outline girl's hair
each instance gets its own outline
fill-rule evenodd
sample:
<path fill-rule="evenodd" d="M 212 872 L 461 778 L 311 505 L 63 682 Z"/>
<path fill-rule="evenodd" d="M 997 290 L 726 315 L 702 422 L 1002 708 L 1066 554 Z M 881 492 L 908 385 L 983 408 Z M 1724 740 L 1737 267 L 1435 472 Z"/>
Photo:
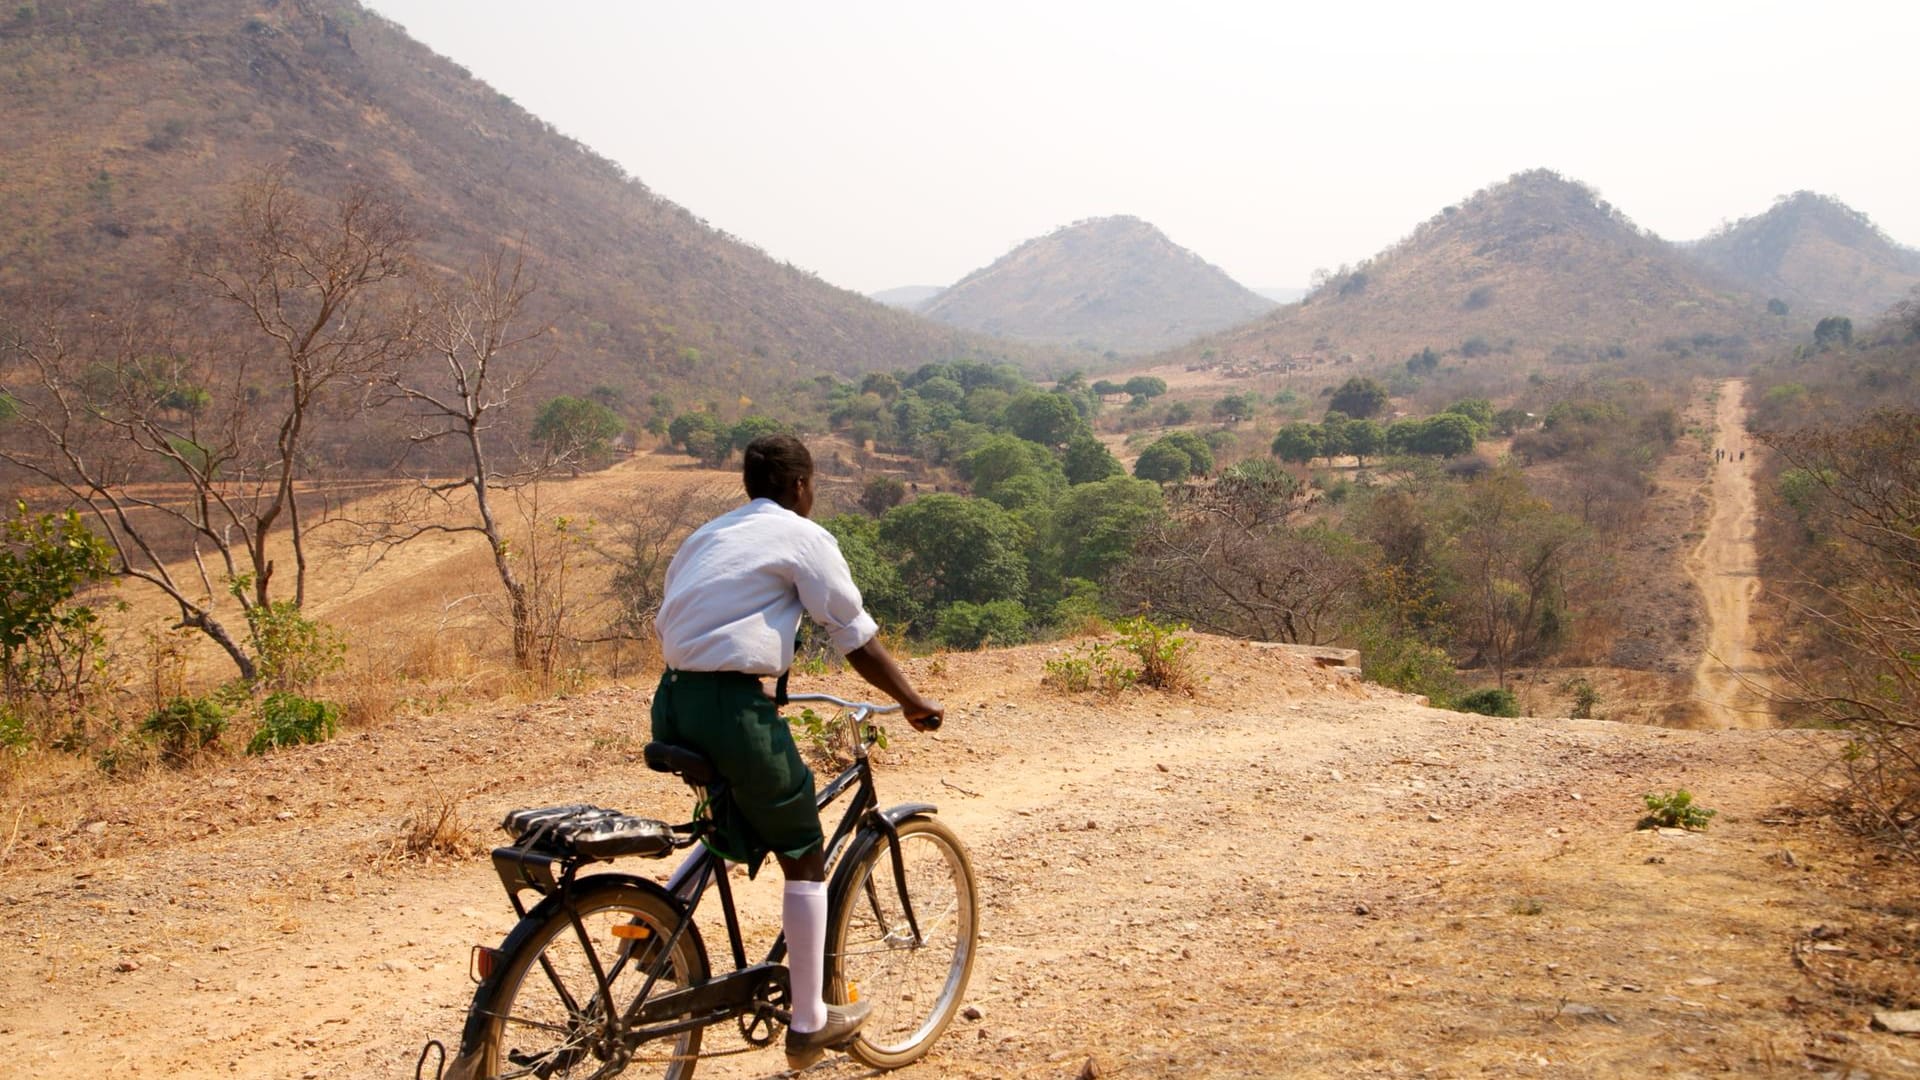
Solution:
<path fill-rule="evenodd" d="M 791 489 L 795 481 L 812 477 L 813 462 L 807 447 L 795 436 L 784 434 L 772 434 L 754 439 L 745 450 L 743 457 L 743 481 L 749 498 L 766 498 L 778 501 Z"/>

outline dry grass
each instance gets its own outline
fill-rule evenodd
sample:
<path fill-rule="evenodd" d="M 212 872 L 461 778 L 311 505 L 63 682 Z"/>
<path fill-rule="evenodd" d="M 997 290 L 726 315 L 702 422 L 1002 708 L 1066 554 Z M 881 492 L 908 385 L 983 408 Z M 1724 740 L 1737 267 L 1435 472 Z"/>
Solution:
<path fill-rule="evenodd" d="M 398 835 L 388 842 L 381 854 L 382 860 L 388 862 L 421 861 L 431 862 L 436 858 L 456 860 L 484 851 L 480 830 L 460 816 L 460 798 L 449 798 L 435 792 L 426 803 L 414 803 L 401 823 Z"/>

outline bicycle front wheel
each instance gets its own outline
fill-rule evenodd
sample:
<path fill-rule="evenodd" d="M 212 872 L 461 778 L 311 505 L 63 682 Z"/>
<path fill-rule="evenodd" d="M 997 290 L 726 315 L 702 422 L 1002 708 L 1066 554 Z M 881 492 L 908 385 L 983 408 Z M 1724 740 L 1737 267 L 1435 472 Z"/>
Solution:
<path fill-rule="evenodd" d="M 869 1000 L 873 1012 L 848 1052 L 866 1064 L 883 1069 L 899 1068 L 923 1057 L 957 1014 L 971 972 L 977 944 L 977 890 L 968 852 L 957 836 L 937 819 L 912 818 L 898 825 L 899 846 L 905 869 L 905 884 L 920 939 L 908 921 L 895 875 L 890 841 L 882 835 L 849 869 L 844 893 L 837 896 L 828 936 L 828 988 L 831 1001 Z"/>
<path fill-rule="evenodd" d="M 524 921 L 503 945 L 504 966 L 499 987 L 484 1006 L 487 1016 L 479 1076 L 492 1080 L 532 1076 L 565 1080 L 611 1077 L 624 1069 L 624 1049 L 616 1046 L 611 1021 L 635 1001 L 652 969 L 661 970 L 651 994 L 658 995 L 706 980 L 709 971 L 704 948 L 690 927 L 662 963 L 659 951 L 681 919 L 664 898 L 625 879 L 581 878 L 571 893 L 578 926 L 562 906 L 537 921 Z M 702 1034 L 697 1028 L 661 1045 L 659 1054 L 650 1054 L 652 1043 L 641 1047 L 633 1062 L 664 1063 L 667 1080 L 687 1080 L 694 1072 Z M 612 998 L 602 994 L 596 969 L 605 974 Z"/>

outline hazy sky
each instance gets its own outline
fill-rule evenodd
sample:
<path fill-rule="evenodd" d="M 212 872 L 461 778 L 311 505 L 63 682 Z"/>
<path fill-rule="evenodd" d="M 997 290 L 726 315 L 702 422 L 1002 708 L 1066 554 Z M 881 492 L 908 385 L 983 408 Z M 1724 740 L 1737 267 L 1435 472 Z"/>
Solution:
<path fill-rule="evenodd" d="M 1900 242 L 1920 247 L 1920 55 L 1920 3 L 1889 2 L 1333 3 L 1060 3 L 638 2 L 634 0 L 364 0 L 427 44 L 712 224 L 848 289 L 949 284 L 1026 240 L 1082 218 L 1124 213 L 1141 217 L 1250 287 L 1306 285 L 1312 270 L 1370 257 L 1446 205 L 1522 169 L 1545 166 L 1591 185 L 1640 224 L 1677 241 L 1767 209 L 1777 195 L 1805 188 L 1840 197 Z"/>

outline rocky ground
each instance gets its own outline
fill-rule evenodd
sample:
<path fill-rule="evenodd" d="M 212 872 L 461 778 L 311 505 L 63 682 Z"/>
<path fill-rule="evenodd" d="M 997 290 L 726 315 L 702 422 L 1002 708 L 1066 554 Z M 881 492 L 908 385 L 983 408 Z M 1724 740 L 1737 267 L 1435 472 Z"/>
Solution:
<path fill-rule="evenodd" d="M 1874 1011 L 1920 1007 L 1920 916 L 1907 870 L 1876 862 L 1813 808 L 1833 739 L 1823 733 L 1671 730 L 1598 721 L 1504 720 L 1435 711 L 1261 645 L 1202 638 L 1194 694 L 1063 695 L 1042 686 L 1043 664 L 1075 643 L 912 660 L 912 671 L 952 710 L 936 736 L 898 732 L 880 772 L 884 799 L 932 801 L 969 842 L 984 896 L 982 948 L 968 997 L 979 1019 L 959 1021 L 912 1076 L 1920 1076 L 1920 1042 L 1870 1028 Z M 502 810 L 579 799 L 679 820 L 686 793 L 639 763 L 647 696 L 645 684 L 525 705 L 399 719 L 325 745 L 124 781 L 43 786 L 0 821 L 0 904 L 10 931 L 0 949 L 0 1071 L 19 1076 L 356 1077 L 409 1075 L 423 1039 L 456 1036 L 469 997 L 468 948 L 503 936 L 511 916 L 481 850 Z M 1644 794 L 1683 788 L 1719 813 L 1705 832 L 1636 831 Z M 703 1061 L 702 1076 L 771 1076 L 784 1070 L 777 1049 Z M 747 885 L 749 933 L 764 941 L 777 918 L 777 883 Z M 466 853 L 423 860 L 406 846 L 435 825 Z M 854 1076 L 865 1071 L 832 1056 L 808 1076 Z M 856 694 L 843 675 L 808 687 Z"/>

